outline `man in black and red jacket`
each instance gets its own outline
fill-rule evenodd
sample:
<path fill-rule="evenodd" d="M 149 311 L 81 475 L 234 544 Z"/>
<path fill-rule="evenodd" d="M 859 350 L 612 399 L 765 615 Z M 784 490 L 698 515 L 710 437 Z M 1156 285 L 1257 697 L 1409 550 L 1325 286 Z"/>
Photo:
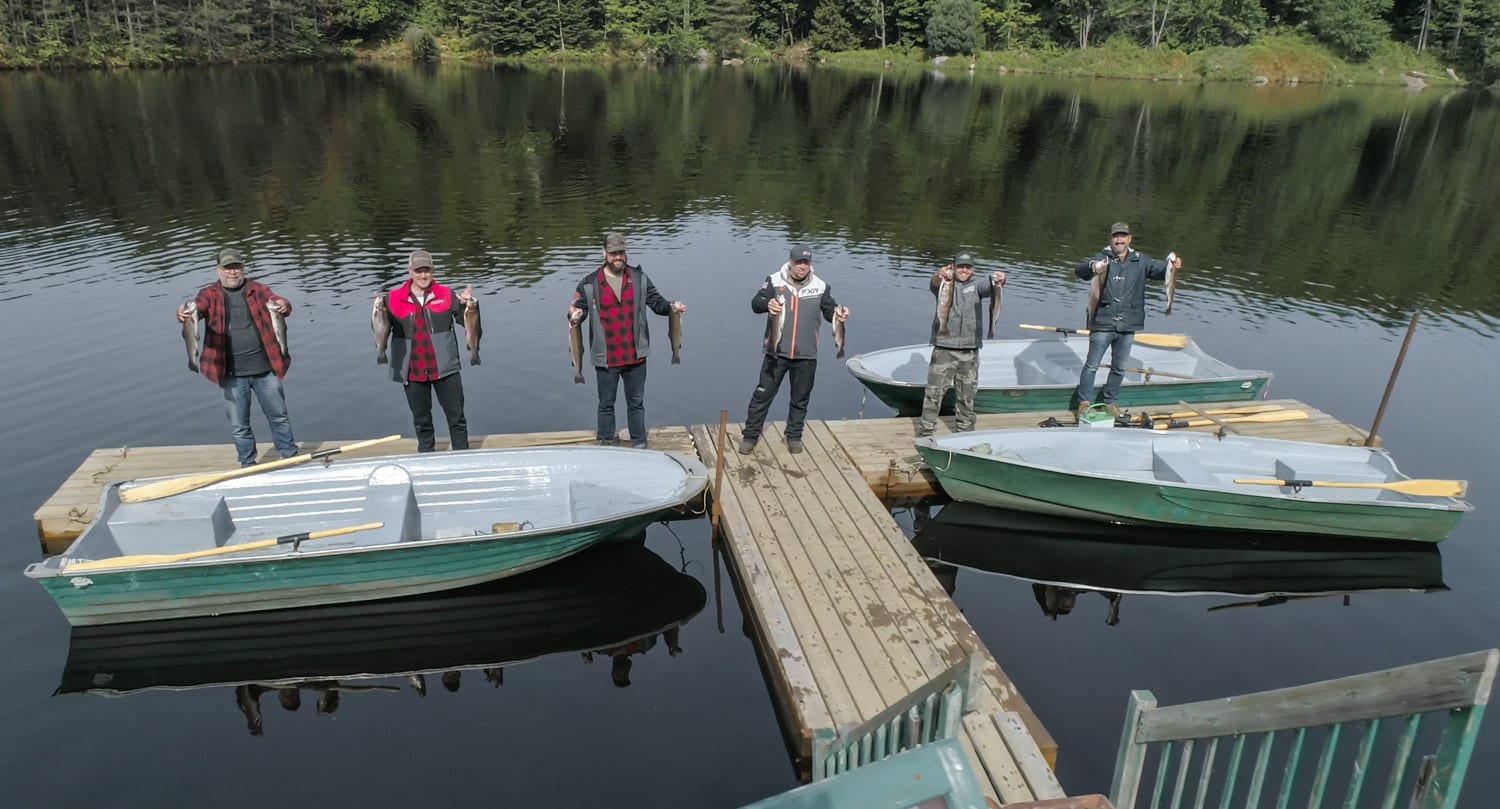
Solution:
<path fill-rule="evenodd" d="M 205 322 L 201 350 L 196 360 L 198 373 L 221 388 L 240 466 L 256 464 L 256 443 L 250 423 L 250 401 L 253 394 L 268 422 L 276 449 L 283 459 L 297 454 L 282 383 L 291 363 L 288 350 L 279 342 L 273 320 L 291 314 L 291 302 L 272 293 L 268 287 L 245 277 L 243 254 L 238 249 L 224 248 L 217 255 L 218 281 L 202 288 L 192 302 L 179 308 L 175 314 L 180 324 L 194 317 Z"/>
<path fill-rule="evenodd" d="M 435 393 L 448 424 L 451 450 L 469 449 L 460 366 L 459 341 L 454 327 L 463 323 L 465 310 L 478 307 L 470 286 L 456 296 L 451 289 L 434 281 L 433 257 L 427 250 L 416 250 L 408 258 L 409 279 L 388 293 L 387 304 L 391 326 L 389 358 L 390 379 L 403 384 L 408 404 L 413 416 L 418 452 L 435 451 L 435 436 L 432 415 L 432 400 Z"/>

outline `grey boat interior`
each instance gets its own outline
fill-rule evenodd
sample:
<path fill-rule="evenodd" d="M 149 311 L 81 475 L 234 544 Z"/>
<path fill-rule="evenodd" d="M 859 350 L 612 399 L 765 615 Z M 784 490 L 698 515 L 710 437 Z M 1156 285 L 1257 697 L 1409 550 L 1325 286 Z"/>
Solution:
<path fill-rule="evenodd" d="M 1077 386 L 1088 348 L 1088 337 L 1059 338 L 1009 339 L 984 341 L 980 350 L 978 386 L 982 388 Z M 1179 377 L 1189 377 L 1194 380 L 1253 378 L 1264 376 L 1264 372 L 1239 369 L 1205 353 L 1190 339 L 1182 349 L 1161 348 L 1135 343 L 1130 351 L 1131 367 L 1159 372 L 1148 380 L 1160 383 L 1180 381 Z M 875 351 L 852 358 L 848 365 L 857 373 L 891 382 L 925 387 L 932 346 L 912 345 Z M 1142 383 L 1147 381 L 1145 374 L 1126 372 L 1127 382 Z M 1102 381 L 1110 371 L 1101 367 L 1097 377 Z"/>
<path fill-rule="evenodd" d="M 695 496 L 706 484 L 707 472 L 697 460 L 671 452 L 590 446 L 448 452 L 305 464 L 229 480 L 190 492 L 137 503 L 120 503 L 120 491 L 144 480 L 113 484 L 105 489 L 96 520 L 65 553 L 32 566 L 31 575 L 66 574 L 66 563 L 140 554 L 177 554 L 377 522 L 383 527 L 301 543 L 299 554 L 330 553 L 402 543 L 453 541 L 500 534 L 521 535 L 611 521 L 670 508 Z M 292 553 L 291 543 L 207 558 L 203 561 L 250 560 Z"/>
<path fill-rule="evenodd" d="M 1133 428 L 1052 428 L 1048 429 L 982 431 L 951 434 L 926 439 L 939 448 L 1087 476 L 1220 489 L 1245 494 L 1286 497 L 1291 487 L 1233 483 L 1235 479 L 1311 480 L 1356 483 L 1389 483 L 1407 480 L 1385 450 L 1240 436 L 1219 437 L 1203 433 L 1169 433 Z M 1418 505 L 1469 508 L 1456 498 L 1410 495 L 1386 489 L 1364 488 L 1302 487 L 1295 496 L 1313 501 Z"/>

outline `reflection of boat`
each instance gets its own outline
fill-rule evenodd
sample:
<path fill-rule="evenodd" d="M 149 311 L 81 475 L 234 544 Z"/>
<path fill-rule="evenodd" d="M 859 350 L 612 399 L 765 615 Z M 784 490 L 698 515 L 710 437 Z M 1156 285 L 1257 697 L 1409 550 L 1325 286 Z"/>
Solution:
<path fill-rule="evenodd" d="M 1431 484 L 1461 486 L 1459 481 L 1414 481 L 1401 473 L 1385 450 L 1240 436 L 1217 437 L 1202 433 L 1169 433 L 1137 429 L 997 429 L 918 438 L 914 444 L 949 497 L 970 503 L 1087 519 L 1196 528 L 1246 530 L 1440 542 L 1472 506 L 1457 498 L 1399 491 Z M 1266 485 L 1262 483 L 1291 483 L 1295 486 Z"/>
<path fill-rule="evenodd" d="M 597 650 L 652 636 L 683 624 L 702 609 L 707 599 L 703 586 L 637 542 L 604 546 L 524 575 L 444 593 L 346 605 L 329 605 L 272 612 L 82 627 L 75 627 L 59 692 L 115 692 L 250 683 L 271 684 L 503 666 L 556 653 Z"/>
<path fill-rule="evenodd" d="M 928 559 L 962 567 L 996 573 L 1049 585 L 1124 593 L 1217 594 L 1253 596 L 1284 594 L 1306 595 L 1377 590 L 1444 590 L 1439 550 L 1433 544 L 1321 538 L 1281 534 L 1195 530 L 1116 525 L 955 503 L 946 506 L 913 539 L 918 552 Z"/>
<path fill-rule="evenodd" d="M 132 491 L 175 482 L 111 484 L 103 493 L 96 520 L 65 554 L 27 567 L 26 574 L 41 581 L 74 626 L 268 610 L 413 595 L 472 585 L 550 564 L 625 531 L 640 529 L 661 513 L 700 495 L 707 483 L 706 470 L 695 459 L 669 452 L 591 446 L 434 453 L 294 466 L 226 480 L 186 493 L 143 499 Z"/>
<path fill-rule="evenodd" d="M 979 378 L 975 401 L 975 412 L 995 413 L 1068 410 L 1080 376 L 1089 341 L 1052 338 L 984 340 L 979 355 Z M 1172 349 L 1136 344 L 1131 350 L 1132 371 L 1128 372 L 1117 401 L 1120 406 L 1175 405 L 1180 401 L 1197 402 L 1248 400 L 1259 395 L 1272 377 L 1269 372 L 1238 369 L 1210 356 L 1190 340 L 1184 348 Z M 931 350 L 927 344 L 883 349 L 853 357 L 846 364 L 851 373 L 875 395 L 902 415 L 918 415 L 922 408 Z M 943 413 L 952 413 L 954 398 L 950 390 L 943 403 Z M 1100 368 L 1099 381 L 1101 388 L 1110 369 Z"/>

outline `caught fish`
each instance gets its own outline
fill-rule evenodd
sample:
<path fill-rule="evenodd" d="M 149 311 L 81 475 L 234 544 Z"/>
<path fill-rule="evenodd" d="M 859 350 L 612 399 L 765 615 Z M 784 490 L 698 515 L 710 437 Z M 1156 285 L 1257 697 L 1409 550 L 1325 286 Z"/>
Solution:
<path fill-rule="evenodd" d="M 377 364 L 388 364 L 387 347 L 391 330 L 387 299 L 384 294 L 380 294 L 374 299 L 372 314 L 372 327 L 377 348 Z"/>
<path fill-rule="evenodd" d="M 290 358 L 287 330 L 287 325 L 284 317 L 279 310 L 276 301 L 268 301 L 267 306 L 276 340 L 283 355 Z"/>
<path fill-rule="evenodd" d="M 490 683 L 495 687 L 503 686 L 504 682 L 504 671 L 503 667 L 497 667 L 493 668 L 484 668 L 482 671 L 486 681 Z"/>
<path fill-rule="evenodd" d="M 1176 256 L 1175 252 L 1169 252 L 1166 258 L 1167 266 L 1166 281 L 1165 279 L 1167 301 L 1165 310 L 1165 314 L 1171 315 L 1175 294 L 1175 284 L 1176 270 L 1175 268 Z"/>
<path fill-rule="evenodd" d="M 195 301 L 189 300 L 182 306 L 181 311 L 187 318 L 181 323 L 182 335 L 188 356 L 188 369 L 195 374 L 199 372 L 200 341 L 198 332 L 199 324 L 198 310 Z"/>
<path fill-rule="evenodd" d="M 939 282 L 937 300 L 938 334 L 944 336 L 948 335 L 948 323 L 954 298 L 954 283 L 951 278 L 945 277 Z"/>
<path fill-rule="evenodd" d="M 1091 281 L 1087 309 L 1086 327 L 1092 327 L 1094 318 L 1100 301 L 1102 297 L 1104 285 L 1108 274 L 1107 265 L 1105 271 L 1094 275 Z"/>
<path fill-rule="evenodd" d="M 235 691 L 237 706 L 246 719 L 249 732 L 253 736 L 263 736 L 263 719 L 258 700 L 260 695 L 265 689 L 258 685 L 250 684 L 238 686 Z"/>
<path fill-rule="evenodd" d="M 834 320 L 832 328 L 836 352 L 836 358 L 841 358 L 845 356 L 846 334 L 846 321 L 836 316 Z"/>
<path fill-rule="evenodd" d="M 671 364 L 680 364 L 680 356 L 682 332 L 681 313 L 673 309 L 669 314 L 669 339 L 671 346 Z"/>
<path fill-rule="evenodd" d="M 777 287 L 775 299 L 781 303 L 781 312 L 774 315 L 768 315 L 768 346 L 774 352 L 778 350 L 788 305 L 788 300 L 785 287 Z"/>
<path fill-rule="evenodd" d="M 426 680 L 424 674 L 418 673 L 408 675 L 408 682 L 419 697 L 425 697 L 427 692 Z"/>
<path fill-rule="evenodd" d="M 583 384 L 585 380 L 583 373 L 583 357 L 584 349 L 582 329 L 582 321 L 575 323 L 570 323 L 569 338 L 571 361 L 574 372 L 574 383 Z"/>
<path fill-rule="evenodd" d="M 473 367 L 480 364 L 479 348 L 482 335 L 482 329 L 479 306 L 475 305 L 465 306 L 463 318 L 467 342 L 470 353 L 470 362 Z"/>
<path fill-rule="evenodd" d="M 992 279 L 992 289 L 989 304 L 989 317 L 987 339 L 994 339 L 995 328 L 997 324 L 1002 306 L 1003 290 L 1003 284 L 994 284 Z"/>

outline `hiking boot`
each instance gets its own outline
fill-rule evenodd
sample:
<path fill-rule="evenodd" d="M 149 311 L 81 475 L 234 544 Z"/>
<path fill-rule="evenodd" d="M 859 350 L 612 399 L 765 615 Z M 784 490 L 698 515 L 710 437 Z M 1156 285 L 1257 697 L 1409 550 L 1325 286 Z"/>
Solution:
<path fill-rule="evenodd" d="M 1121 418 L 1123 414 L 1119 407 L 1112 403 L 1107 403 L 1106 406 L 1109 413 L 1115 419 Z"/>
<path fill-rule="evenodd" d="M 1079 423 L 1082 423 L 1085 414 L 1091 406 L 1091 402 L 1085 400 L 1080 401 L 1075 413 L 1076 418 Z"/>
<path fill-rule="evenodd" d="M 787 444 L 789 452 L 793 454 L 799 454 L 804 452 L 804 445 L 802 440 L 798 439 L 788 439 Z"/>
<path fill-rule="evenodd" d="M 738 453 L 742 455 L 750 455 L 754 450 L 759 439 L 752 438 L 747 439 L 742 439 L 738 448 Z"/>

